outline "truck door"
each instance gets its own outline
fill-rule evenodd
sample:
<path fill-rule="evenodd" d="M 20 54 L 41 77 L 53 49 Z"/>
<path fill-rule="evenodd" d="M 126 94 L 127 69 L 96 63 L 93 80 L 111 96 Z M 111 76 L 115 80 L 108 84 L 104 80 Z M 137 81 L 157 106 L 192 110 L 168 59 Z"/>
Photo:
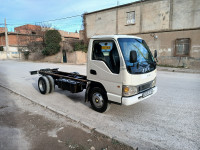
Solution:
<path fill-rule="evenodd" d="M 107 94 L 109 100 L 121 103 L 122 83 L 120 73 L 120 61 L 119 54 L 117 49 L 116 44 L 113 40 L 94 40 L 93 43 L 91 56 L 89 61 L 88 62 L 88 69 L 87 76 L 88 74 L 88 79 L 94 81 L 101 83 L 105 87 Z"/>

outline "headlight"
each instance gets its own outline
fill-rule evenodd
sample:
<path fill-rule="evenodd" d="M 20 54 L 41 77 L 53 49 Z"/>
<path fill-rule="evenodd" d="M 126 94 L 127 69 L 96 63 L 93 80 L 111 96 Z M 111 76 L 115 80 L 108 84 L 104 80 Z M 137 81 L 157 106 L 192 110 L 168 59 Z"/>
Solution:
<path fill-rule="evenodd" d="M 123 85 L 123 90 L 122 95 L 125 96 L 130 96 L 134 95 L 138 93 L 138 87 L 132 86 Z"/>
<path fill-rule="evenodd" d="M 156 86 L 156 78 L 155 78 L 152 83 L 152 87 L 151 85 L 152 88 Z"/>

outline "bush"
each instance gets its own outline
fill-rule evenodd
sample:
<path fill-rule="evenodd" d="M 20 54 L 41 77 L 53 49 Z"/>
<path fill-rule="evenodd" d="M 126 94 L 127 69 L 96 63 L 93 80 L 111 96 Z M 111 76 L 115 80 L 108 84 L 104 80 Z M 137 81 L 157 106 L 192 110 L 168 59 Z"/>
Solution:
<path fill-rule="evenodd" d="M 53 55 L 59 52 L 60 50 L 61 35 L 60 34 L 57 30 L 50 30 L 46 32 L 45 35 L 45 47 L 43 51 L 42 52 L 43 55 L 48 56 Z"/>
<path fill-rule="evenodd" d="M 86 45 L 82 42 L 78 42 L 74 43 L 74 51 L 82 51 L 86 53 L 87 53 L 88 47 L 88 45 Z"/>
<path fill-rule="evenodd" d="M 42 54 L 46 56 L 53 55 L 59 52 L 60 50 L 60 45 L 55 43 L 49 43 L 42 52 Z"/>
<path fill-rule="evenodd" d="M 41 54 L 41 52 L 44 48 L 44 43 L 40 41 L 31 41 L 33 42 L 29 42 L 27 45 L 27 49 L 28 48 L 30 52 L 35 53 L 36 52 L 40 52 Z"/>
<path fill-rule="evenodd" d="M 29 51 L 25 51 L 24 54 L 25 60 L 28 60 L 30 53 Z"/>

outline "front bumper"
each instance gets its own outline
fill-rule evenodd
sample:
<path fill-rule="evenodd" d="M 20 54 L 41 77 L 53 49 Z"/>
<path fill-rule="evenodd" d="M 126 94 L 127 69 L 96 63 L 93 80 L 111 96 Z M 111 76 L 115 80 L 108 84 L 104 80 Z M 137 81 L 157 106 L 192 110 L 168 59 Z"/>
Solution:
<path fill-rule="evenodd" d="M 130 97 L 122 97 L 122 104 L 127 106 L 132 105 L 139 102 L 144 100 L 150 97 L 156 93 L 157 91 L 157 87 L 153 87 L 155 88 L 152 88 L 153 92 L 152 94 L 148 96 L 143 98 L 142 95 L 143 93 L 138 94 Z"/>

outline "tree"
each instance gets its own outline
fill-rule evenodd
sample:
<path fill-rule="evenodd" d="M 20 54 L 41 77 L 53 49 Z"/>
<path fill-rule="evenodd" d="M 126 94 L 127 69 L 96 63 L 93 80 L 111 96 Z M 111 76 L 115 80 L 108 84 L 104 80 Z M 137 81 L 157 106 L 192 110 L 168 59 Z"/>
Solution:
<path fill-rule="evenodd" d="M 87 45 L 89 44 L 89 39 L 87 37 L 87 29 L 86 20 L 86 16 L 87 12 L 85 12 L 82 16 L 82 31 L 84 44 Z"/>
<path fill-rule="evenodd" d="M 56 30 L 50 30 L 46 32 L 45 35 L 45 49 L 42 51 L 43 55 L 48 56 L 53 55 L 59 52 L 60 50 L 60 43 L 62 39 L 61 40 L 61 36 L 60 33 Z"/>

